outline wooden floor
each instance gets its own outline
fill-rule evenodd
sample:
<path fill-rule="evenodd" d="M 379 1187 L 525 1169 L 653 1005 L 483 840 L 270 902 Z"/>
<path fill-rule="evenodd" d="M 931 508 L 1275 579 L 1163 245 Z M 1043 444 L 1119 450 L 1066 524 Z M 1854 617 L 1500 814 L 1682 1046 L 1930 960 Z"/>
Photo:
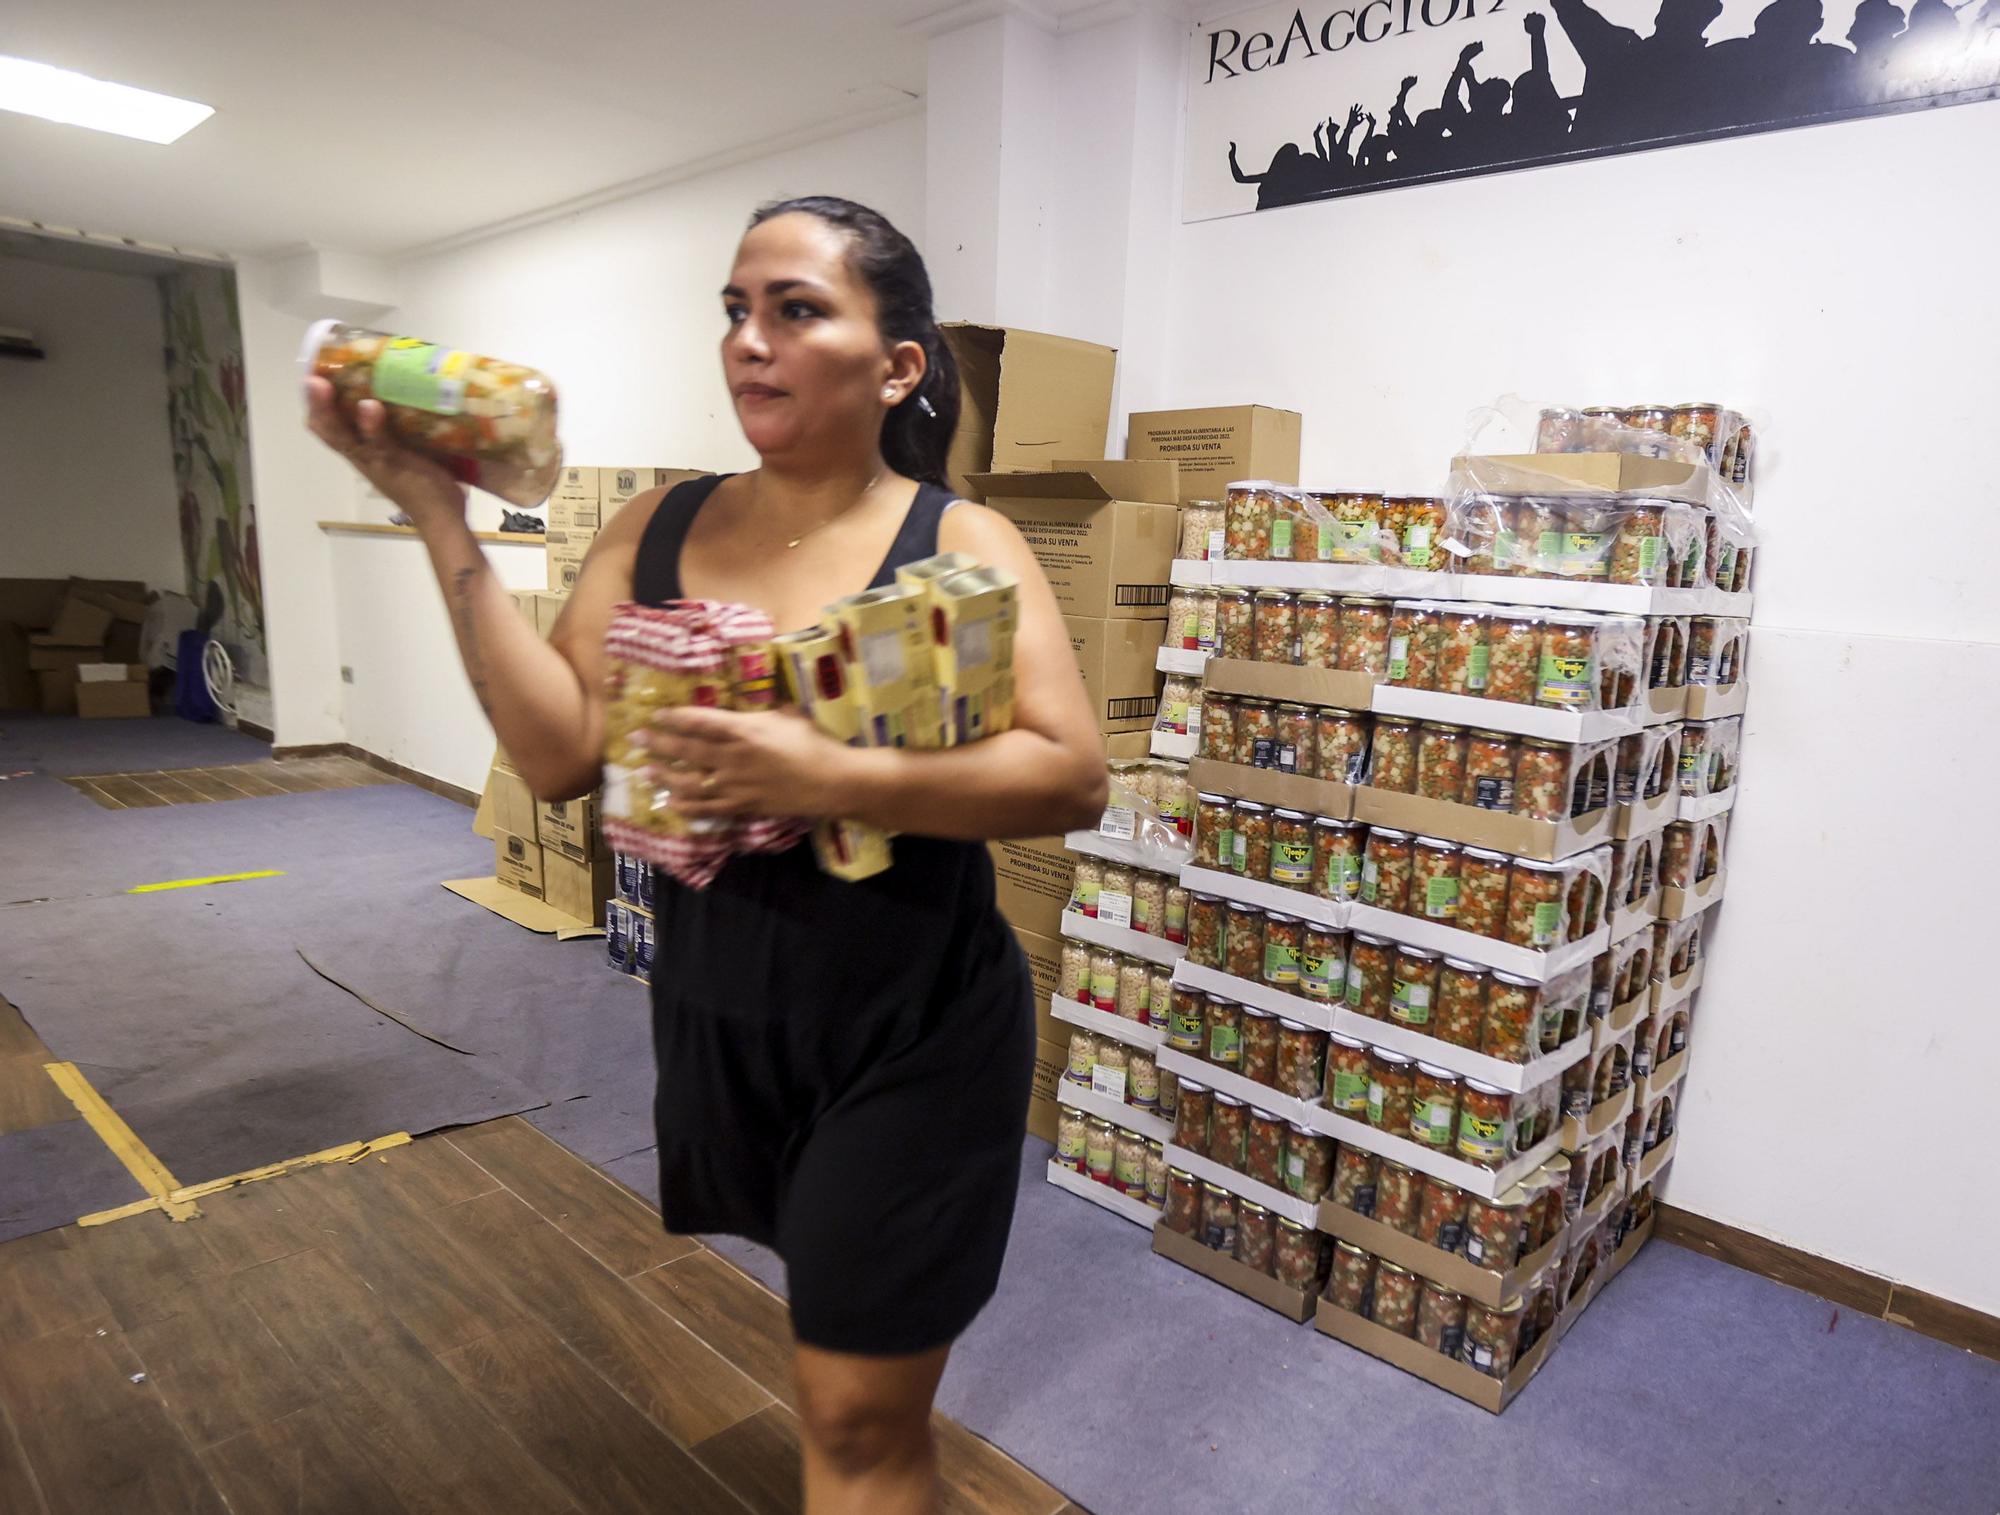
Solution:
<path fill-rule="evenodd" d="M 509 1117 L 368 1157 L 254 1183 L 201 1200 L 201 1217 L 178 1224 L 155 1212 L 91 1228 L 68 1227 L 0 1245 L 0 1511 L 7 1515 L 514 1515 L 681 1512 L 772 1515 L 798 1509 L 798 1443 L 784 1302 L 694 1239 L 666 1234 L 649 1205 L 521 1120 Z M 1079 1515 L 1058 1491 L 955 1423 L 937 1419 L 947 1510 L 956 1515 Z M 12 1009 L 0 1002 L 0 1109 L 16 1119 L 49 1103 L 23 1081 L 48 1055 Z"/>
<path fill-rule="evenodd" d="M 342 788 L 382 785 L 397 782 L 395 777 L 350 757 L 331 755 L 192 769 L 69 777 L 64 781 L 108 809 L 142 808 L 161 805 L 209 802 Z"/>

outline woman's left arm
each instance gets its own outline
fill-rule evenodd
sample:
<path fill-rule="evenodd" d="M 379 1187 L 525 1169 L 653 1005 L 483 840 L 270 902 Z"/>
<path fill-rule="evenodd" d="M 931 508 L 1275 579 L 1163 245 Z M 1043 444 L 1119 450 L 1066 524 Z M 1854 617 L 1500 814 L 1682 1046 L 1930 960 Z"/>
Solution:
<path fill-rule="evenodd" d="M 1016 702 L 1013 728 L 996 736 L 944 751 L 844 747 L 795 713 L 751 714 L 695 709 L 662 712 L 654 750 L 714 775 L 712 786 L 683 788 L 675 804 L 689 815 L 759 814 L 853 819 L 891 832 L 970 840 L 1046 835 L 1097 824 L 1109 789 L 1104 752 L 1056 600 L 1033 554 L 1010 520 L 986 507 L 960 502 L 941 518 L 938 546 L 1006 570 L 1019 581 L 1019 623 L 1015 645 Z"/>

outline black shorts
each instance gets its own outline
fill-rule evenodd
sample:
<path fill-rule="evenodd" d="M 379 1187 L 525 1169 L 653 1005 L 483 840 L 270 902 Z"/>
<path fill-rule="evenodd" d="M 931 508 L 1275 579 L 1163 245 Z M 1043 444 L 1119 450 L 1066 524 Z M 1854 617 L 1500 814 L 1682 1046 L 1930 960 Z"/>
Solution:
<path fill-rule="evenodd" d="M 996 932 L 979 931 L 978 958 L 944 1002 L 918 1005 L 782 1004 L 750 988 L 724 1009 L 674 1000 L 670 961 L 657 964 L 654 1030 L 660 1072 L 656 1105 L 663 1217 L 670 1231 L 739 1234 L 773 1247 L 787 1262 L 792 1320 L 799 1341 L 823 1350 L 874 1355 L 917 1353 L 950 1343 L 970 1324 L 996 1288 L 1012 1219 L 1034 1056 L 1032 989 L 1025 959 L 1009 931 L 993 916 Z"/>

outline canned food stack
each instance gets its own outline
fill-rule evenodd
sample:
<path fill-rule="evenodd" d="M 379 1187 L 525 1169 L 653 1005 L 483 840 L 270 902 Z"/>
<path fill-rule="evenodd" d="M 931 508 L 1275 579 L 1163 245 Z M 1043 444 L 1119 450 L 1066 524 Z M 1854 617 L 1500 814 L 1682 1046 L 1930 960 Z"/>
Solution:
<path fill-rule="evenodd" d="M 606 902 L 604 914 L 608 964 L 613 970 L 650 984 L 654 942 L 654 876 L 652 866 L 629 854 L 617 853 L 613 855 L 615 898 Z"/>
<path fill-rule="evenodd" d="M 1071 892 L 1061 916 L 1060 958 L 1050 1004 L 1051 1017 L 1067 1025 L 1067 1065 L 1057 1088 L 1056 1152 L 1048 1168 L 1050 1181 L 1150 1228 L 1167 1200 L 1164 1145 L 1177 1109 L 1177 1083 L 1158 1067 L 1157 1054 L 1167 1024 L 1174 966 L 1184 952 L 1189 894 L 1178 878 L 1192 824 L 1192 796 L 1184 764 L 1156 761 L 1119 761 L 1111 765 L 1111 801 L 1096 833 L 1073 833 L 1065 842 L 1073 862 Z"/>

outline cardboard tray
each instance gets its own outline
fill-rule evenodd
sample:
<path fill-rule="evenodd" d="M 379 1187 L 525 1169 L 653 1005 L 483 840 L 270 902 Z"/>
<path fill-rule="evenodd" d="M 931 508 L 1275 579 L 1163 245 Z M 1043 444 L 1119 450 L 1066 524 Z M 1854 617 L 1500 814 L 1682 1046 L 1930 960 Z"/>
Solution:
<path fill-rule="evenodd" d="M 1673 685 L 1659 688 L 1649 688 L 1642 706 L 1642 725 L 1649 727 L 1664 724 L 1684 718 L 1687 692 L 1685 685 Z"/>
<path fill-rule="evenodd" d="M 1347 902 L 1323 899 L 1305 890 L 1289 888 L 1206 867 L 1190 865 L 1181 870 L 1181 883 L 1192 892 L 1210 895 L 1297 917 L 1312 924 L 1336 930 L 1345 928 Z"/>
<path fill-rule="evenodd" d="M 1540 861 L 1560 861 L 1612 839 L 1615 805 L 1559 822 L 1542 821 L 1456 803 L 1360 786 L 1354 790 L 1354 818 L 1375 824 L 1474 845 Z"/>
<path fill-rule="evenodd" d="M 1420 917 L 1385 910 L 1356 901 L 1347 905 L 1350 928 L 1498 969 L 1542 983 L 1591 961 L 1609 947 L 1615 933 L 1605 925 L 1585 938 L 1548 949 L 1525 948 Z"/>
<path fill-rule="evenodd" d="M 1452 473 L 1468 475 L 1477 488 L 1490 493 L 1598 497 L 1607 493 L 1634 494 L 1698 505 L 1707 503 L 1713 475 L 1709 465 L 1621 452 L 1580 452 L 1572 453 L 1484 454 L 1454 456 L 1451 465 Z"/>
<path fill-rule="evenodd" d="M 1210 655 L 1203 651 L 1175 646 L 1161 645 L 1156 658 L 1156 669 L 1161 672 L 1199 678 L 1203 677 Z"/>
<path fill-rule="evenodd" d="M 1173 1127 L 1157 1115 L 1139 1110 L 1119 1100 L 1072 1082 L 1065 1077 L 1057 1084 L 1057 1103 L 1109 1121 L 1114 1125 L 1166 1144 L 1172 1139 Z"/>
<path fill-rule="evenodd" d="M 1120 926 L 1071 910 L 1065 910 L 1061 917 L 1061 935 L 1100 946 L 1161 965 L 1170 967 L 1185 955 L 1185 944 L 1173 942 L 1162 936 L 1139 932 L 1129 927 Z"/>
<path fill-rule="evenodd" d="M 1652 1181 L 1673 1157 L 1679 1134 L 1677 1129 L 1674 1135 L 1659 1143 L 1649 1152 L 1643 1154 L 1631 1172 L 1628 1184 L 1628 1193 L 1637 1193 L 1638 1189 Z"/>
<path fill-rule="evenodd" d="M 1552 1079 L 1592 1052 L 1592 1035 L 1587 1028 L 1553 1051 L 1518 1065 L 1448 1043 L 1390 1021 L 1377 1021 L 1342 1007 L 1336 1007 L 1333 1030 L 1478 1080 L 1513 1093 L 1524 1092 Z"/>
<path fill-rule="evenodd" d="M 1152 756 L 1182 762 L 1189 761 L 1195 756 L 1199 739 L 1195 734 L 1182 735 L 1155 729 L 1151 736 L 1150 751 Z"/>
<path fill-rule="evenodd" d="M 1616 1006 L 1606 1015 L 1592 1022 L 1591 1054 L 1602 1052 L 1619 1040 L 1650 1012 L 1651 1004 L 1650 985 L 1624 1004 Z"/>
<path fill-rule="evenodd" d="M 1239 1072 L 1216 1067 L 1196 1055 L 1163 1045 L 1157 1054 L 1158 1066 L 1179 1078 L 1191 1080 L 1242 1101 L 1253 1108 L 1278 1115 L 1295 1124 L 1311 1127 L 1310 1113 L 1316 1107 L 1311 1103 L 1250 1080 Z"/>
<path fill-rule="evenodd" d="M 1219 970 L 1193 964 L 1183 959 L 1175 967 L 1175 984 L 1255 1007 L 1322 1031 L 1333 1031 L 1337 1025 L 1338 1007 L 1331 1003 L 1313 1001 L 1268 984 L 1243 979 Z"/>
<path fill-rule="evenodd" d="M 1499 1168 L 1492 1171 L 1439 1152 L 1407 1138 L 1377 1131 L 1366 1122 L 1332 1112 L 1321 1106 L 1307 1106 L 1308 1126 L 1343 1142 L 1391 1159 L 1423 1173 L 1454 1184 L 1484 1198 L 1493 1198 L 1513 1186 L 1561 1149 L 1560 1130 Z"/>
<path fill-rule="evenodd" d="M 1691 998 L 1701 984 L 1704 975 L 1705 959 L 1698 959 L 1693 966 L 1681 974 L 1664 979 L 1656 979 L 1651 982 L 1651 1011 L 1655 1014 L 1674 1008 Z"/>
<path fill-rule="evenodd" d="M 1639 903 L 1613 911 L 1605 946 L 1619 943 L 1661 918 L 1662 888 L 1656 884 L 1656 888 Z"/>
<path fill-rule="evenodd" d="M 1679 922 L 1699 913 L 1722 900 L 1729 870 L 1725 866 L 1689 888 L 1665 887 L 1661 892 L 1659 919 Z"/>
<path fill-rule="evenodd" d="M 1374 674 L 1314 668 L 1248 660 L 1215 657 L 1208 660 L 1203 676 L 1205 692 L 1360 711 L 1368 710 L 1379 689 Z"/>
<path fill-rule="evenodd" d="M 1703 720 L 1743 714 L 1747 703 L 1747 679 L 1739 678 L 1733 685 L 1719 687 L 1703 685 L 1686 686 L 1685 718 L 1695 720 Z"/>
<path fill-rule="evenodd" d="M 1475 1265 L 1460 1255 L 1438 1249 L 1378 1221 L 1322 1199 L 1319 1209 L 1319 1229 L 1324 1233 L 1349 1242 L 1484 1305 L 1496 1307 L 1517 1294 L 1550 1260 L 1564 1252 L 1571 1234 L 1568 1223 L 1542 1247 L 1506 1271 L 1495 1271 Z"/>
<path fill-rule="evenodd" d="M 1070 852 L 1098 858 L 1107 861 L 1171 875 L 1185 866 L 1192 849 L 1191 841 L 1185 854 L 1177 849 L 1170 856 L 1152 847 L 1140 845 L 1139 841 L 1104 835 L 1100 830 L 1079 830 L 1066 833 L 1062 839 L 1063 847 Z"/>
<path fill-rule="evenodd" d="M 1582 1151 L 1607 1133 L 1620 1126 L 1629 1117 L 1635 1101 L 1635 1085 L 1629 1081 L 1620 1093 L 1595 1105 L 1583 1116 L 1565 1116 L 1562 1120 L 1557 1135 L 1561 1149 L 1572 1154 Z"/>
<path fill-rule="evenodd" d="M 1210 582 L 1216 586 L 1269 587 L 1298 591 L 1316 591 L 1342 595 L 1365 595 L 1397 598 L 1458 599 L 1457 583 L 1462 576 L 1448 571 L 1428 571 L 1378 565 L 1221 559 L 1209 562 Z"/>
<path fill-rule="evenodd" d="M 1317 1295 L 1313 1289 L 1290 1289 L 1273 1278 L 1257 1273 L 1227 1256 L 1163 1226 L 1156 1226 L 1153 1233 L 1153 1251 L 1218 1283 L 1301 1325 L 1312 1316 Z"/>
<path fill-rule="evenodd" d="M 1704 796 L 1680 797 L 1676 809 L 1675 818 L 1686 821 L 1697 821 L 1709 819 L 1733 809 L 1740 786 L 1732 786 L 1725 790 Z"/>
<path fill-rule="evenodd" d="M 1178 1167 L 1207 1183 L 1213 1183 L 1233 1194 L 1263 1206 L 1274 1214 L 1288 1218 L 1310 1229 L 1317 1225 L 1317 1205 L 1239 1173 L 1200 1154 L 1167 1142 L 1167 1159 L 1171 1167 Z"/>
<path fill-rule="evenodd" d="M 1628 802 L 1614 802 L 1612 809 L 1614 813 L 1612 837 L 1618 840 L 1632 840 L 1662 830 L 1678 816 L 1680 797 L 1672 787 L 1668 787 L 1661 794 Z"/>
<path fill-rule="evenodd" d="M 1624 1269 L 1652 1236 L 1657 1218 L 1657 1209 L 1645 1223 L 1632 1233 L 1608 1259 L 1601 1258 L 1591 1280 L 1587 1283 L 1584 1292 L 1566 1303 L 1559 1317 L 1556 1329 L 1552 1334 L 1559 1340 L 1566 1336 L 1580 1318 L 1585 1310 Z"/>
<path fill-rule="evenodd" d="M 1674 1088 L 1685 1077 L 1690 1047 L 1684 1047 L 1682 1051 L 1675 1054 L 1646 1076 L 1634 1082 L 1635 1106 L 1641 1108 L 1648 1106 L 1660 1095 Z"/>
<path fill-rule="evenodd" d="M 1189 762 L 1189 782 L 1198 793 L 1207 792 L 1305 812 L 1310 815 L 1346 820 L 1352 812 L 1354 789 L 1346 784 L 1198 757 Z"/>
<path fill-rule="evenodd" d="M 444 882 L 442 887 L 528 930 L 564 941 L 606 935 L 602 925 L 583 922 L 541 901 L 510 888 L 492 876 Z"/>
<path fill-rule="evenodd" d="M 1505 1380 L 1498 1380 L 1428 1348 L 1411 1337 L 1402 1336 L 1321 1299 L 1313 1316 L 1318 1331 L 1423 1379 L 1461 1399 L 1497 1415 L 1506 1408 L 1539 1371 L 1561 1338 L 1560 1326 L 1545 1333 L 1516 1364 Z"/>
<path fill-rule="evenodd" d="M 1145 1049 L 1158 1049 L 1163 1045 L 1164 1031 L 1059 995 L 1051 995 L 1050 1010 L 1053 1018 L 1127 1044 Z"/>
<path fill-rule="evenodd" d="M 1643 706 L 1623 710 L 1571 712 L 1473 696 L 1403 688 L 1385 683 L 1375 691 L 1375 712 L 1507 732 L 1573 744 L 1588 743 L 1633 734 L 1643 728 Z"/>
<path fill-rule="evenodd" d="M 1089 1201 L 1133 1223 L 1151 1230 L 1155 1226 L 1159 1213 L 1146 1203 L 1062 1166 L 1052 1159 L 1046 1164 L 1046 1177 L 1051 1184 Z"/>

